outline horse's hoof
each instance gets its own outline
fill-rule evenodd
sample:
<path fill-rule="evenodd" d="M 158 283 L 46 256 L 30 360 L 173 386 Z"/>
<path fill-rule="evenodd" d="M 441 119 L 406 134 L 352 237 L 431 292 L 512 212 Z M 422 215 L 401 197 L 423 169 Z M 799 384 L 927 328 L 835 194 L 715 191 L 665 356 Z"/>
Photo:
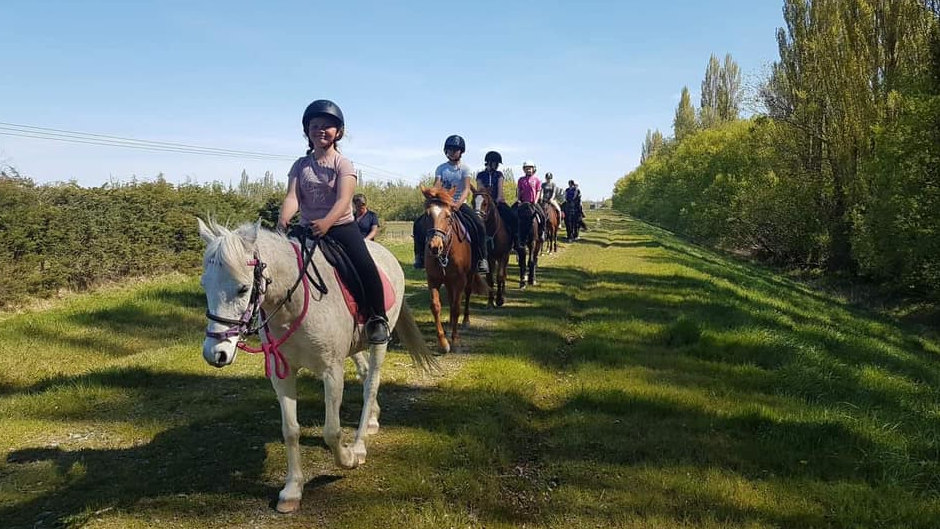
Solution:
<path fill-rule="evenodd" d="M 526 283 L 522 282 L 520 282 L 519 287 L 519 289 L 524 290 L 526 289 Z"/>
<path fill-rule="evenodd" d="M 337 449 L 335 456 L 335 463 L 338 467 L 349 470 L 357 468 L 360 462 L 356 454 L 348 447 L 344 446 Z"/>
<path fill-rule="evenodd" d="M 357 466 L 365 463 L 367 454 L 366 449 L 364 443 L 357 443 L 353 450 L 354 457 L 355 457 L 357 462 Z"/>
<path fill-rule="evenodd" d="M 504 300 L 503 298 L 500 298 L 496 300 L 496 305 L 497 307 L 501 307 L 503 306 L 505 301 Z"/>
<path fill-rule="evenodd" d="M 279 500 L 276 506 L 277 513 L 286 514 L 293 513 L 299 510 L 300 506 L 300 498 L 297 499 Z"/>

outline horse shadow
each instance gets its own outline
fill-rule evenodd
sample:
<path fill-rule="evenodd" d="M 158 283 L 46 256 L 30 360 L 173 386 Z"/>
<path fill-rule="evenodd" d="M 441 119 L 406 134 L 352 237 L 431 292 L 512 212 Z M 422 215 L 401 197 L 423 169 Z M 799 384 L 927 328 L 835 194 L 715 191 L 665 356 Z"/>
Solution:
<path fill-rule="evenodd" d="M 0 508 L 3 527 L 80 526 L 102 508 L 132 512 L 142 501 L 157 504 L 172 498 L 198 495 L 205 508 L 225 510 L 232 496 L 251 498 L 274 505 L 279 487 L 265 476 L 271 471 L 267 444 L 282 448 L 281 428 L 276 399 L 267 380 L 157 373 L 138 368 L 51 379 L 19 391 L 35 394 L 75 385 L 118 388 L 137 396 L 124 405 L 85 409 L 79 412 L 59 412 L 65 419 L 90 423 L 131 421 L 147 423 L 165 421 L 179 424 L 155 434 L 151 440 L 134 442 L 132 446 L 68 449 L 70 441 L 17 449 L 8 453 L 4 465 L 0 465 L 0 476 L 12 483 L 56 482 L 56 486 L 26 501 Z M 317 382 L 311 376 L 299 380 L 301 424 L 322 422 L 322 392 L 316 392 Z M 308 482 L 304 489 L 318 489 L 343 477 L 326 471 Z M 332 461 L 320 436 L 302 436 L 303 445 L 323 447 L 322 464 L 328 468 Z M 36 410 L 37 417 L 50 420 L 50 410 Z M 350 401 L 362 388 L 350 383 Z M 347 423 L 355 423 L 354 410 L 346 410 Z M 183 402 L 191 402 L 184 410 L 179 404 Z"/>

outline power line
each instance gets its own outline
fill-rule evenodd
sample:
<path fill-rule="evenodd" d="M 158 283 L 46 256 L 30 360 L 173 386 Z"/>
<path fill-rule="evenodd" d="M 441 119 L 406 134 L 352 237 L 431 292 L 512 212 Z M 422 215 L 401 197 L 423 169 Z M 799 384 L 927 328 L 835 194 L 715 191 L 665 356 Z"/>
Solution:
<path fill-rule="evenodd" d="M 163 152 L 261 160 L 295 160 L 296 156 L 291 155 L 208 147 L 181 143 L 139 139 L 85 132 L 0 122 L 0 135 L 36 139 L 112 147 L 119 147 L 154 152 Z M 376 166 L 354 161 L 356 166 L 369 168 L 383 179 L 395 178 L 408 180 L 408 176 Z"/>
<path fill-rule="evenodd" d="M 7 131 L 7 135 L 64 141 L 72 141 L 117 147 L 123 147 L 195 154 L 211 154 L 284 159 L 291 158 L 286 155 L 218 148 L 163 141 L 145 140 L 85 132 L 20 125 L 13 123 L 0 122 L 0 130 Z"/>

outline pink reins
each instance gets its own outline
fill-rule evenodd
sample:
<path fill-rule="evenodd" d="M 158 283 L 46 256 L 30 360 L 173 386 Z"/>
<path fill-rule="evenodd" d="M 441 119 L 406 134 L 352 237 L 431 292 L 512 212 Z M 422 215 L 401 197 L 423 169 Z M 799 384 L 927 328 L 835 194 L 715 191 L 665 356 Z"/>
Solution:
<path fill-rule="evenodd" d="M 267 322 L 263 325 L 266 340 L 262 340 L 260 348 L 250 347 L 245 341 L 238 341 L 236 345 L 241 350 L 254 354 L 263 352 L 265 363 L 265 376 L 270 378 L 272 364 L 274 368 L 274 372 L 279 379 L 287 378 L 289 367 L 288 362 L 278 347 L 284 344 L 300 326 L 308 310 L 310 297 L 308 280 L 303 266 L 303 262 L 299 248 L 292 243 L 291 245 L 296 255 L 304 289 L 304 301 L 301 313 L 294 321 L 288 330 L 281 338 L 276 340 L 272 339 Z M 262 319 L 266 319 L 262 310 Z"/>

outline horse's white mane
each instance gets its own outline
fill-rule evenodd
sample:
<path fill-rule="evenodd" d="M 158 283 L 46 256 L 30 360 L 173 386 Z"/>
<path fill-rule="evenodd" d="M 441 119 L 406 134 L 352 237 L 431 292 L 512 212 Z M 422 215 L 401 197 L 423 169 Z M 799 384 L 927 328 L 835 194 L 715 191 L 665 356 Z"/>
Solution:
<path fill-rule="evenodd" d="M 205 223 L 207 229 L 217 237 L 208 242 L 204 256 L 204 266 L 214 264 L 225 267 L 233 276 L 241 279 L 250 278 L 250 268 L 245 266 L 246 261 L 251 258 L 250 249 L 255 247 L 258 239 L 263 239 L 283 237 L 275 232 L 262 228 L 257 223 L 245 222 L 233 230 L 209 218 Z"/>

